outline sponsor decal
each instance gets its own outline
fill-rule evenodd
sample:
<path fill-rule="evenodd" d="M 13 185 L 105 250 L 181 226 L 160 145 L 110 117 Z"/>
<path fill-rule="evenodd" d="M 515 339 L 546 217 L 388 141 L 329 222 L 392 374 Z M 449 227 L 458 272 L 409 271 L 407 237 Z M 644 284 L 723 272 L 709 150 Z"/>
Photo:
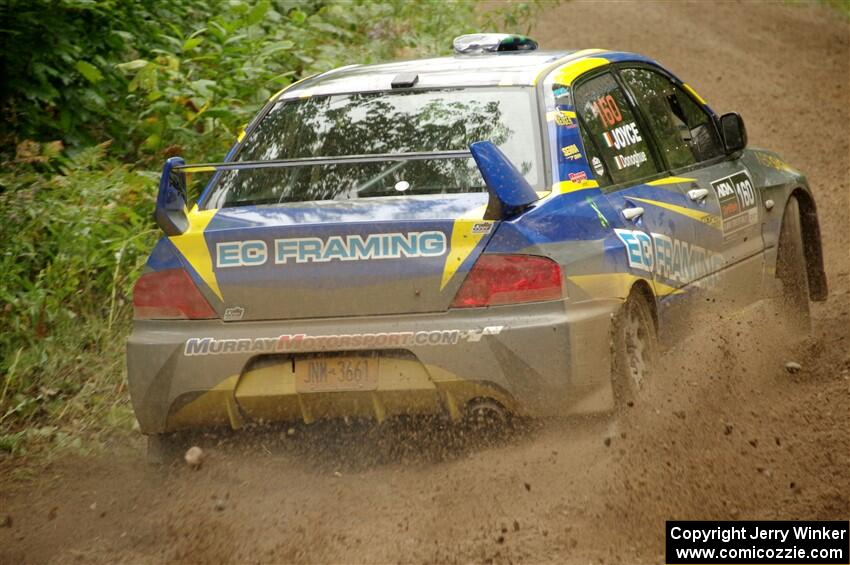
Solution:
<path fill-rule="evenodd" d="M 639 131 L 635 123 L 630 121 L 630 123 L 619 126 L 609 131 L 603 132 L 602 136 L 607 146 L 613 149 L 620 150 L 643 141 Z"/>
<path fill-rule="evenodd" d="M 558 110 L 554 111 L 554 120 L 556 125 L 568 128 L 575 128 L 576 124 L 575 120 L 566 112 Z"/>
<path fill-rule="evenodd" d="M 471 231 L 474 234 L 488 234 L 491 232 L 493 224 L 489 222 L 482 222 L 473 224 Z"/>
<path fill-rule="evenodd" d="M 553 94 L 556 98 L 561 97 L 568 94 L 569 92 L 569 88 L 563 86 L 556 88 L 553 90 Z"/>
<path fill-rule="evenodd" d="M 576 144 L 572 144 L 561 148 L 562 153 L 564 157 L 570 160 L 578 160 L 582 158 L 582 156 Z"/>
<path fill-rule="evenodd" d="M 758 222 L 758 214 L 755 190 L 751 179 L 747 171 L 740 171 L 729 176 L 710 182 L 716 194 L 719 202 L 724 236 L 729 236 Z"/>
<path fill-rule="evenodd" d="M 586 196 L 585 200 L 588 205 L 595 211 L 601 227 L 604 228 L 608 228 L 609 224 L 607 220 L 592 198 Z"/>
<path fill-rule="evenodd" d="M 598 176 L 603 176 L 605 171 L 602 161 L 597 157 L 593 157 L 591 161 L 593 169 Z"/>
<path fill-rule="evenodd" d="M 647 233 L 637 230 L 615 229 L 616 235 L 625 246 L 629 267 L 653 273 L 659 278 L 684 284 L 707 276 L 720 270 L 723 264 L 723 256 L 704 248 L 660 233 Z"/>
<path fill-rule="evenodd" d="M 620 155 L 615 155 L 613 158 L 619 170 L 629 167 L 638 167 L 648 160 L 644 151 L 637 151 L 629 155 L 624 156 Z"/>
<path fill-rule="evenodd" d="M 389 348 L 415 346 L 431 346 L 454 345 L 462 342 L 479 343 L 485 335 L 498 335 L 505 330 L 505 326 L 488 326 L 481 329 L 463 330 L 456 329 L 409 332 L 390 332 L 355 334 L 323 335 L 317 336 L 306 334 L 283 334 L 275 337 L 265 338 L 261 337 L 255 338 L 219 339 L 211 337 L 193 337 L 184 342 L 184 356 L 200 356 L 230 354 L 245 354 L 325 351 L 344 349 L 371 349 L 384 347 Z"/>
<path fill-rule="evenodd" d="M 316 237 L 276 239 L 273 243 L 272 258 L 274 264 L 341 261 L 429 257 L 443 256 L 447 249 L 446 235 L 440 231 L 370 234 L 364 238 L 358 235 L 334 236 L 323 239 Z M 216 265 L 220 268 L 258 266 L 266 264 L 270 260 L 268 245 L 261 240 L 220 242 L 216 244 Z"/>
<path fill-rule="evenodd" d="M 244 315 L 245 311 L 242 307 L 237 306 L 235 307 L 228 308 L 224 310 L 223 321 L 238 321 L 242 319 Z"/>
<path fill-rule="evenodd" d="M 572 172 L 568 173 L 568 177 L 571 182 L 576 183 L 581 183 L 587 180 L 587 175 L 583 170 L 578 172 Z"/>
<path fill-rule="evenodd" d="M 590 104 L 595 117 L 607 128 L 613 127 L 623 119 L 621 112 L 615 100 L 612 95 L 608 94 L 597 99 Z"/>

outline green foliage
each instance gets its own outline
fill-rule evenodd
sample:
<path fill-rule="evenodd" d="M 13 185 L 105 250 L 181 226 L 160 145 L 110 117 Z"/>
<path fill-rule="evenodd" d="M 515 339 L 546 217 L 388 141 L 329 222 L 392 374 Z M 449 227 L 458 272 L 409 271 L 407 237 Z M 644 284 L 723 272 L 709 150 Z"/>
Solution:
<path fill-rule="evenodd" d="M 24 454 L 28 445 L 78 446 L 80 435 L 132 427 L 134 422 L 126 394 L 123 353 L 131 311 L 131 289 L 157 236 L 151 218 L 161 157 L 179 153 L 190 159 L 219 160 L 233 140 L 237 129 L 254 115 L 272 93 L 302 77 L 341 65 L 448 52 L 453 36 L 479 29 L 525 31 L 534 3 L 514 3 L 480 14 L 474 0 L 372 0 L 0 0 L 3 81 L 0 85 L 0 279 L 0 453 Z"/>
<path fill-rule="evenodd" d="M 105 144 L 80 151 L 73 159 L 60 156 L 55 145 L 40 146 L 32 142 L 19 146 L 16 163 L 7 164 L 0 176 L 0 240 L 10 243 L 0 255 L 0 324 L 4 329 L 0 336 L 2 382 L 0 386 L 0 429 L 13 422 L 18 426 L 45 419 L 52 420 L 67 413 L 71 418 L 93 417 L 93 403 L 105 397 L 114 402 L 123 385 L 116 377 L 121 374 L 121 340 L 126 331 L 129 311 L 128 295 L 157 234 L 150 224 L 155 174 L 131 171 L 126 165 L 104 161 Z"/>

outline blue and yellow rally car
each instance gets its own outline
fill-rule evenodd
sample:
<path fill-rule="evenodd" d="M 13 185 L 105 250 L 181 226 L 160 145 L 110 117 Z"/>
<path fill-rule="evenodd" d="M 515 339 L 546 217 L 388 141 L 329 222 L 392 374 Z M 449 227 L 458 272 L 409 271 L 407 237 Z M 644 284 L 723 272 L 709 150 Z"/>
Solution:
<path fill-rule="evenodd" d="M 220 164 L 190 165 L 173 157 L 165 163 L 154 217 L 166 235 L 158 242 L 134 291 L 135 321 L 127 347 L 129 388 L 139 424 L 154 449 L 167 444 L 170 431 L 223 424 L 237 428 L 249 421 L 311 421 L 347 415 L 383 419 L 400 414 L 443 414 L 454 422 L 472 414 L 541 414 L 603 410 L 638 397 L 650 375 L 658 341 L 699 305 L 721 297 L 725 308 L 740 308 L 763 298 L 779 298 L 798 322 L 808 323 L 809 300 L 823 300 L 827 293 L 815 204 L 805 178 L 772 152 L 748 148 L 743 120 L 735 113 L 718 116 L 692 88 L 646 56 L 596 49 L 545 53 L 524 36 L 481 34 L 456 38 L 455 56 L 366 66 L 351 65 L 305 79 L 273 96 Z M 197 203 L 188 202 L 187 174 L 213 173 Z"/>

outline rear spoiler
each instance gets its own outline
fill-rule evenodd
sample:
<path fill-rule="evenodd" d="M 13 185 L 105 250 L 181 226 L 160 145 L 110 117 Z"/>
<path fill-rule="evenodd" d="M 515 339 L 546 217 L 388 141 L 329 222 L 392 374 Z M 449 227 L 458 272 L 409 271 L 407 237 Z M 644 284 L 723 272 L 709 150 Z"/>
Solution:
<path fill-rule="evenodd" d="M 179 235 L 187 230 L 188 222 L 185 217 L 188 204 L 185 174 L 190 173 L 271 168 L 285 168 L 312 165 L 425 160 L 456 159 L 474 158 L 490 195 L 484 219 L 495 220 L 508 218 L 527 208 L 540 197 L 499 148 L 489 141 L 471 143 L 468 151 L 420 152 L 359 155 L 336 157 L 320 157 L 280 160 L 187 164 L 179 157 L 169 158 L 165 163 L 160 183 L 155 216 L 156 222 L 167 235 Z"/>

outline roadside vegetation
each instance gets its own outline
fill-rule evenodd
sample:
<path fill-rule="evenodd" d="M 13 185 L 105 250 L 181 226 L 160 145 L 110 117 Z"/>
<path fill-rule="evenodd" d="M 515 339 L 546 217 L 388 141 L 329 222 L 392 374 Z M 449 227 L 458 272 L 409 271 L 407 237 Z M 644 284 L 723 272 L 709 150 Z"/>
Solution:
<path fill-rule="evenodd" d="M 155 189 L 162 160 L 178 153 L 189 161 L 221 159 L 241 128 L 273 93 L 300 78 L 341 65 L 449 52 L 453 36 L 483 29 L 525 32 L 535 4 L 517 2 L 482 11 L 474 0 L 320 0 L 4 0 L 3 5 L 0 106 L 0 329 L 0 456 L 19 455 L 53 446 L 95 447 L 113 434 L 133 429 L 134 420 L 126 393 L 123 348 L 132 314 L 131 289 L 158 234 L 152 222 Z"/>

